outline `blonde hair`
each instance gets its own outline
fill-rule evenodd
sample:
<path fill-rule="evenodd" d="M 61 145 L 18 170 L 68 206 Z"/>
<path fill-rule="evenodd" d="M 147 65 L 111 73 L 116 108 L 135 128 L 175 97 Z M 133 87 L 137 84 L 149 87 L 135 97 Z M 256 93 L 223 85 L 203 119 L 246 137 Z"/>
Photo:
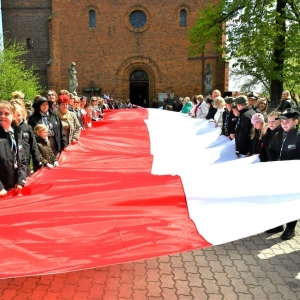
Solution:
<path fill-rule="evenodd" d="M 282 114 L 281 113 L 280 111 L 273 110 L 275 111 L 270 112 L 267 116 L 267 117 L 271 116 L 269 117 L 275 117 L 273 116 L 278 117 Z"/>
<path fill-rule="evenodd" d="M 213 107 L 216 108 L 223 108 L 225 106 L 225 102 L 224 98 L 223 98 L 220 96 L 216 97 L 214 100 Z"/>
<path fill-rule="evenodd" d="M 184 101 L 189 102 L 190 101 L 190 97 L 186 97 L 185 96 Z"/>
<path fill-rule="evenodd" d="M 47 127 L 43 124 L 37 124 L 34 128 L 34 133 L 38 134 L 38 132 L 40 132 L 42 130 L 47 130 Z"/>
<path fill-rule="evenodd" d="M 259 98 L 257 101 L 256 107 L 258 108 L 261 102 L 266 102 L 266 106 L 263 112 L 262 110 L 261 113 L 263 113 L 267 112 L 268 108 L 268 99 L 266 98 Z"/>
<path fill-rule="evenodd" d="M 283 90 L 282 93 L 287 93 L 287 98 L 290 98 L 291 96 L 289 91 L 287 90 Z"/>
<path fill-rule="evenodd" d="M 10 100 L 10 103 L 15 107 L 16 105 L 20 107 L 21 109 L 22 116 L 25 121 L 27 118 L 27 112 L 24 102 L 18 98 L 13 98 L 15 99 Z"/>
<path fill-rule="evenodd" d="M 15 109 L 14 104 L 13 106 L 10 102 L 6 101 L 0 101 L 0 107 L 4 107 L 6 108 L 10 111 L 13 116 L 15 112 Z"/>
<path fill-rule="evenodd" d="M 263 121 L 261 129 L 259 129 L 260 133 L 259 131 L 259 140 L 261 140 L 264 134 L 265 134 L 268 127 L 266 123 L 264 122 Z M 255 135 L 255 129 L 256 128 L 252 127 L 250 137 L 252 139 L 254 139 Z"/>
<path fill-rule="evenodd" d="M 67 90 L 61 90 L 58 92 L 58 96 L 66 94 L 67 95 L 70 97 L 70 92 Z"/>
<path fill-rule="evenodd" d="M 197 95 L 196 98 L 197 100 L 201 100 L 201 102 L 204 98 L 203 95 Z"/>
<path fill-rule="evenodd" d="M 19 91 L 14 91 L 12 94 L 12 98 L 14 99 L 18 99 L 22 100 L 20 99 L 25 99 L 25 94 L 23 92 Z"/>

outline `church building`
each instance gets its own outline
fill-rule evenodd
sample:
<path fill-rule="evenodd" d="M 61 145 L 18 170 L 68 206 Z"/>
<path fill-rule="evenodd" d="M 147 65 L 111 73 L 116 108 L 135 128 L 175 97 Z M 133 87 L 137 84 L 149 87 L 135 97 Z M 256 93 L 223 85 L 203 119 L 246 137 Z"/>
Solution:
<path fill-rule="evenodd" d="M 189 28 L 193 27 L 200 10 L 206 5 L 207 1 L 197 0 L 153 0 L 149 1 L 113 0 L 2 0 L 2 7 L 3 29 L 5 38 L 15 39 L 26 44 L 28 52 L 24 57 L 28 66 L 35 64 L 41 83 L 44 87 L 57 90 L 68 89 L 68 68 L 72 62 L 76 62 L 76 68 L 78 81 L 77 94 L 91 96 L 104 94 L 124 100 L 130 98 L 133 104 L 151 107 L 154 99 L 160 99 L 164 93 L 171 93 L 175 98 L 200 94 L 209 94 L 214 89 L 219 89 L 222 93 L 228 90 L 228 64 L 222 61 L 221 57 L 212 49 L 198 56 L 189 56 L 188 51 L 189 44 L 188 35 Z"/>

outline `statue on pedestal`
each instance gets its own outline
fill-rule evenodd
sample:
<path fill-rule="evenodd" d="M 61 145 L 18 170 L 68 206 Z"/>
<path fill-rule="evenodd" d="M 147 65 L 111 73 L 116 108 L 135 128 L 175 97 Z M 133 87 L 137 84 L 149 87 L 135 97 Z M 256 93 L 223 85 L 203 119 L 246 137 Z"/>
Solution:
<path fill-rule="evenodd" d="M 75 68 L 76 64 L 75 62 L 72 62 L 70 66 L 69 65 L 68 70 L 69 88 L 69 92 L 73 94 L 73 95 L 77 95 L 76 89 L 78 86 L 77 72 Z"/>
<path fill-rule="evenodd" d="M 211 94 L 212 92 L 212 69 L 210 64 L 208 64 L 210 63 L 206 64 L 206 67 L 204 77 L 205 92 L 203 93 L 207 94 Z"/>

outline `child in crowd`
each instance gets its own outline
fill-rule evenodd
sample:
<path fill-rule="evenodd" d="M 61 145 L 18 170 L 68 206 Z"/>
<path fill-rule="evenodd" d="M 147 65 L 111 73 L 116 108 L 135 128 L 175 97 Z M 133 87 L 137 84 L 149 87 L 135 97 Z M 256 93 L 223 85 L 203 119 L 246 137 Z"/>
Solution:
<path fill-rule="evenodd" d="M 59 164 L 50 146 L 50 143 L 48 139 L 48 131 L 47 127 L 43 124 L 39 124 L 34 127 L 34 131 L 36 135 L 36 139 L 38 147 L 40 160 L 42 162 L 43 166 L 47 167 L 50 169 L 52 169 L 59 166 Z"/>
<path fill-rule="evenodd" d="M 38 170 L 41 166 L 40 160 L 39 157 L 39 153 L 36 141 L 35 136 L 32 130 L 31 126 L 26 123 L 23 118 L 24 112 L 23 114 L 23 109 L 20 105 L 16 104 L 14 104 L 15 111 L 14 114 L 14 122 L 15 122 L 17 126 L 19 126 L 22 131 L 22 141 L 24 152 L 27 168 L 27 177 L 29 177 L 31 172 L 30 161 L 31 157 L 32 159 L 34 172 Z"/>
<path fill-rule="evenodd" d="M 267 125 L 264 121 L 264 117 L 261 113 L 257 113 L 253 115 L 251 119 L 251 123 L 253 124 L 253 129 L 252 127 L 250 136 L 251 140 L 251 146 L 249 150 L 248 151 L 248 155 L 246 156 L 250 156 L 256 154 L 260 154 L 263 142 L 263 136 L 265 133 L 267 129 Z"/>
<path fill-rule="evenodd" d="M 278 111 L 273 111 L 267 115 L 268 127 L 263 137 L 263 141 L 260 156 L 259 155 L 261 163 L 262 162 L 267 162 L 268 160 L 267 154 L 267 150 L 271 141 L 273 137 L 278 131 L 282 131 L 280 119 L 276 119 L 282 114 Z"/>
<path fill-rule="evenodd" d="M 14 109 L 13 105 L 6 101 L 2 101 L 0 104 L 0 197 L 4 197 L 7 196 L 7 192 L 14 189 L 14 193 L 19 193 L 22 189 L 26 182 L 26 164 L 22 144 L 22 138 L 21 131 L 19 127 L 12 124 L 14 116 Z"/>
<path fill-rule="evenodd" d="M 284 131 L 278 131 L 273 137 L 267 150 L 268 158 L 269 161 L 300 160 L 300 131 L 298 128 L 298 120 L 300 113 L 292 108 L 287 108 L 282 113 L 277 119 L 281 120 L 281 126 Z M 282 226 L 271 229 L 266 232 L 270 233 L 274 233 L 284 231 L 280 237 L 283 240 L 289 240 L 295 236 L 295 229 L 297 222 L 297 220 L 287 223 L 286 229 Z"/>

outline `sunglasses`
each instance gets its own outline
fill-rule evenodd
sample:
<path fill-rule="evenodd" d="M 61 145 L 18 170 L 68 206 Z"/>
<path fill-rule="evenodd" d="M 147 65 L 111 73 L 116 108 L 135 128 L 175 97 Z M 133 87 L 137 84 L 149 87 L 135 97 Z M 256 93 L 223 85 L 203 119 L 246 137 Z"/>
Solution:
<path fill-rule="evenodd" d="M 92 100 L 92 102 L 96 102 L 98 100 Z"/>

